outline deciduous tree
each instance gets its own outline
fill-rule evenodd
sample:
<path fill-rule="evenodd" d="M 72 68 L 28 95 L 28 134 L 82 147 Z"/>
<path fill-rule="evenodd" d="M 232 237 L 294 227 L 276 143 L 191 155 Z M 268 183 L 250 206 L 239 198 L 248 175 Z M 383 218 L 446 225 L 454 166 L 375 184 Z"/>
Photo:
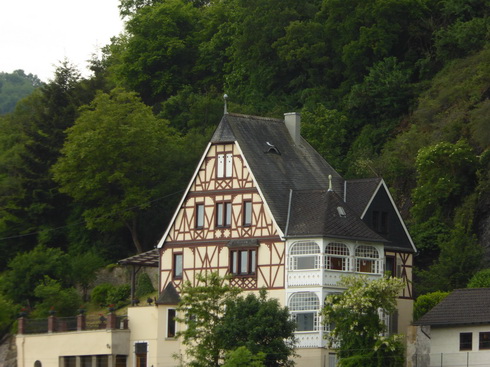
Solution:
<path fill-rule="evenodd" d="M 371 280 L 364 276 L 343 277 L 342 284 L 347 288 L 342 294 L 328 295 L 321 313 L 324 317 L 324 323 L 333 326 L 333 330 L 329 333 L 328 338 L 331 345 L 336 344 L 339 360 L 339 365 L 343 367 L 351 367 L 404 366 L 404 350 L 401 337 L 397 335 L 385 336 L 386 327 L 380 315 L 381 313 L 390 314 L 396 310 L 396 297 L 404 285 L 402 280 L 397 278 L 382 278 Z"/>

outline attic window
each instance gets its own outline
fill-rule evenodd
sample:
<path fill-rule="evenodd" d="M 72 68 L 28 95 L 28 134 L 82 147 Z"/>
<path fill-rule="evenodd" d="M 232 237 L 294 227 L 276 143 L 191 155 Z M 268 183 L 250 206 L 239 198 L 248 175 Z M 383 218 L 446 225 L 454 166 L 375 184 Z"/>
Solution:
<path fill-rule="evenodd" d="M 337 209 L 339 216 L 343 218 L 346 217 L 346 213 L 343 207 L 339 206 L 338 205 Z"/>
<path fill-rule="evenodd" d="M 267 147 L 266 153 L 273 153 L 278 155 L 282 154 L 280 152 L 275 145 L 274 145 L 267 141 L 266 143 Z"/>

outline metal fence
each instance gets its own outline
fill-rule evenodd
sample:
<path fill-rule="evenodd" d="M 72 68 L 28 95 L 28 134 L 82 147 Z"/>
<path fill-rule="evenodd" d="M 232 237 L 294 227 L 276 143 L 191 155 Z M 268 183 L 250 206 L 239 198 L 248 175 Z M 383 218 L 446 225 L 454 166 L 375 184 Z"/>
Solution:
<path fill-rule="evenodd" d="M 448 353 L 435 353 L 419 355 L 414 355 L 412 359 L 412 366 L 415 367 L 490 367 L 490 350 L 488 351 L 470 352 Z"/>
<path fill-rule="evenodd" d="M 51 320 L 52 324 L 50 331 L 49 327 L 49 323 L 48 319 L 26 319 L 24 330 L 24 334 L 39 334 L 51 332 L 67 332 L 81 330 L 97 330 L 110 328 L 107 315 L 92 315 L 88 316 L 83 316 L 81 321 L 76 316 L 70 317 L 56 317 Z M 116 316 L 115 329 L 128 329 L 128 319 L 126 315 L 122 315 L 120 316 Z"/>

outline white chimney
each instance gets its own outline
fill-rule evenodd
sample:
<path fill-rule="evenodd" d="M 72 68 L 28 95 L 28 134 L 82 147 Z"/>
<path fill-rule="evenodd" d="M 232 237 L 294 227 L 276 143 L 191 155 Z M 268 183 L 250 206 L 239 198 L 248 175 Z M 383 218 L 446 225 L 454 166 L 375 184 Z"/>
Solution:
<path fill-rule="evenodd" d="M 291 113 L 286 113 L 284 114 L 284 118 L 285 124 L 295 144 L 299 144 L 300 140 L 301 117 L 300 113 L 294 112 L 289 112 Z"/>

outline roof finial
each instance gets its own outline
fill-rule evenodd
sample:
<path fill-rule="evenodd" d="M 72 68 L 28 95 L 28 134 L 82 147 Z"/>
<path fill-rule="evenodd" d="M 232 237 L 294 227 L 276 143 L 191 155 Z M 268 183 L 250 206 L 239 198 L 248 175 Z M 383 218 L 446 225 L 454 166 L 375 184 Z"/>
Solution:
<path fill-rule="evenodd" d="M 224 101 L 224 114 L 228 114 L 227 107 L 227 101 L 228 95 L 226 94 L 225 93 L 223 97 Z"/>
<path fill-rule="evenodd" d="M 328 191 L 332 191 L 332 175 L 328 175 L 329 182 L 329 186 Z"/>

